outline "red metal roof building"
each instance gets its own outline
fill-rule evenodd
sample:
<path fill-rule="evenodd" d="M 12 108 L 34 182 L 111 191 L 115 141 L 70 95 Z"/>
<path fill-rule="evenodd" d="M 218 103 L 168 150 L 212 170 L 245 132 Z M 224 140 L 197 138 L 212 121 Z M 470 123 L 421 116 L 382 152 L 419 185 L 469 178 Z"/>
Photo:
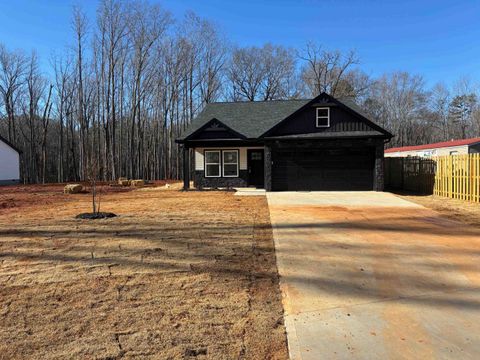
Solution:
<path fill-rule="evenodd" d="M 400 147 L 392 148 L 385 150 L 385 157 L 391 157 L 421 156 L 432 156 L 455 155 L 474 153 L 480 153 L 480 137 L 478 138 L 462 139 L 421 145 Z"/>

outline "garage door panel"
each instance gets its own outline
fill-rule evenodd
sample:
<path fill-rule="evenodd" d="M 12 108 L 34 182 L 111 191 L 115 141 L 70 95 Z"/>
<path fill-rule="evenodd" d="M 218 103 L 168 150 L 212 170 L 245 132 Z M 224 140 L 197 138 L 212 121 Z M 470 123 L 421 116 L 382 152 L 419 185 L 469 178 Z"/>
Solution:
<path fill-rule="evenodd" d="M 298 151 L 296 148 L 291 151 L 282 151 L 274 152 L 272 156 L 274 163 L 272 175 L 272 186 L 273 190 L 372 190 L 373 186 L 373 176 L 374 154 L 373 149 L 367 148 L 351 148 L 347 149 L 319 149 Z"/>

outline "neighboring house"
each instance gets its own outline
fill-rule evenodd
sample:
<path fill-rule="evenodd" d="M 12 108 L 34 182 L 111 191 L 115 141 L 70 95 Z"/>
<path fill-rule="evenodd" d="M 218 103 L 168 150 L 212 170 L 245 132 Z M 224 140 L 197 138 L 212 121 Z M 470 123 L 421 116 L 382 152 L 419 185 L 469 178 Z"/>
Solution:
<path fill-rule="evenodd" d="M 20 179 L 20 150 L 18 149 L 5 139 L 0 136 L 0 185 L 10 184 L 14 183 L 18 183 Z"/>
<path fill-rule="evenodd" d="M 385 157 L 406 157 L 411 156 L 426 157 L 435 156 L 456 155 L 460 155 L 480 152 L 480 138 L 472 138 L 470 139 L 454 140 L 423 145 L 399 147 L 387 149 L 385 152 Z"/>
<path fill-rule="evenodd" d="M 383 190 L 383 169 L 384 143 L 394 135 L 372 122 L 350 99 L 336 99 L 323 92 L 317 98 L 306 100 L 284 100 L 252 102 L 209 103 L 177 141 L 183 145 L 184 169 L 184 187 L 188 189 L 190 181 L 190 149 L 193 149 L 194 186 L 198 188 L 251 187 L 264 188 L 268 191 L 295 190 Z"/>

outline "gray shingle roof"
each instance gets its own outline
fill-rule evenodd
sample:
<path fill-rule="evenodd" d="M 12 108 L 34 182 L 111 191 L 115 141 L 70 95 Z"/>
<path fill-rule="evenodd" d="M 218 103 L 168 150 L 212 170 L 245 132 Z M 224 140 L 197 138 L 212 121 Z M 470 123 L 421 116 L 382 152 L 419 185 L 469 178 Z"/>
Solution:
<path fill-rule="evenodd" d="M 212 120 L 216 119 L 238 133 L 243 135 L 248 139 L 255 139 L 263 135 L 274 126 L 302 107 L 306 105 L 314 99 L 294 99 L 290 100 L 280 100 L 249 102 L 223 102 L 207 104 L 203 110 L 194 120 L 178 140 L 183 140 Z M 369 116 L 350 98 L 336 98 L 330 97 L 339 102 L 370 121 Z M 373 124 L 379 128 L 380 133 L 392 135 L 386 131 Z"/>
<path fill-rule="evenodd" d="M 312 100 L 304 99 L 302 100 L 280 100 L 253 102 L 233 102 L 213 103 L 207 104 L 203 110 L 194 120 L 180 138 L 183 139 L 197 130 L 214 118 L 218 120 L 237 132 L 249 138 L 257 138 L 279 122 Z"/>

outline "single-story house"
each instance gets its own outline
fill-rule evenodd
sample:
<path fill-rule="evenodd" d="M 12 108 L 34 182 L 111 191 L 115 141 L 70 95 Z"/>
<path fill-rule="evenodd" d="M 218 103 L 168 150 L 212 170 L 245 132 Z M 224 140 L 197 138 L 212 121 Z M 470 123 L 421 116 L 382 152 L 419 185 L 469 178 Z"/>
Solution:
<path fill-rule="evenodd" d="M 11 184 L 18 183 L 20 179 L 20 155 L 21 151 L 8 141 L 0 135 L 0 185 Z"/>
<path fill-rule="evenodd" d="M 425 157 L 437 156 L 460 155 L 475 153 L 480 153 L 480 138 L 473 138 L 469 139 L 464 139 L 441 142 L 421 145 L 390 148 L 385 151 L 385 157 L 406 157 L 410 156 Z"/>
<path fill-rule="evenodd" d="M 393 135 L 373 122 L 351 99 L 337 99 L 323 92 L 313 99 L 248 102 L 227 102 L 207 104 L 177 141 L 183 148 L 184 174 L 184 187 L 189 188 L 191 173 L 195 188 L 251 187 L 264 188 L 268 191 L 353 190 L 373 190 L 382 191 L 384 179 L 383 171 L 384 145 Z"/>

